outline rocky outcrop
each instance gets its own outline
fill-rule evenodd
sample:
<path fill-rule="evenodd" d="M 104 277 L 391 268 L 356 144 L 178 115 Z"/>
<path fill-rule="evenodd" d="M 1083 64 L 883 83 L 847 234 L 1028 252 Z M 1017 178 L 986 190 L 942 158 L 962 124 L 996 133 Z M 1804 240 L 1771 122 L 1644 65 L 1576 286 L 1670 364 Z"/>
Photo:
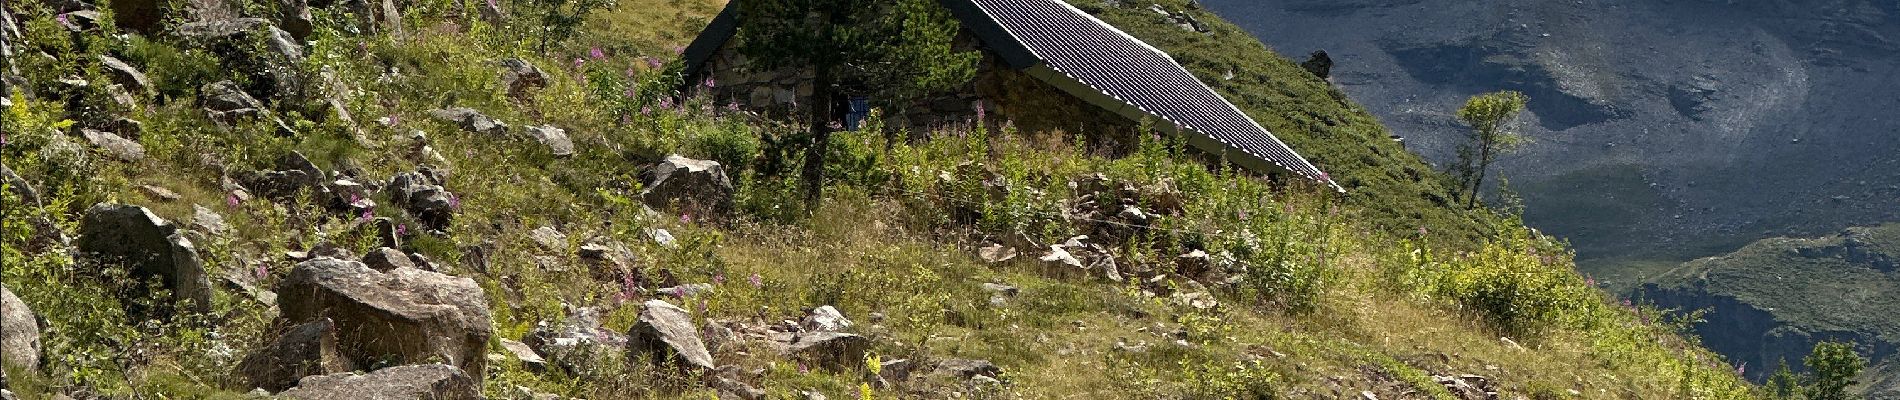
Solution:
<path fill-rule="evenodd" d="M 272 342 L 246 356 L 237 367 L 238 374 L 244 378 L 249 388 L 260 388 L 272 392 L 283 391 L 298 384 L 299 379 L 308 376 L 348 372 L 359 368 L 349 358 L 343 355 L 338 343 L 336 325 L 329 318 L 320 318 L 314 321 L 291 327 Z"/>
<path fill-rule="evenodd" d="M 649 300 L 643 304 L 643 309 L 638 320 L 627 335 L 630 358 L 643 358 L 657 364 L 671 364 L 686 368 L 710 370 L 717 367 L 698 334 L 690 314 L 683 309 L 661 300 Z"/>
<path fill-rule="evenodd" d="M 473 280 L 410 268 L 398 268 L 385 273 L 370 268 L 362 263 L 331 258 L 318 258 L 298 264 L 278 286 L 278 303 L 283 321 L 310 321 L 327 317 L 335 322 L 340 352 L 357 365 L 383 363 L 403 364 L 438 360 L 466 370 L 484 371 L 487 342 L 493 334 L 493 322 L 483 290 Z"/>
<path fill-rule="evenodd" d="M 83 259 L 98 265 L 124 266 L 132 279 L 155 279 L 171 293 L 173 301 L 186 303 L 191 310 L 206 311 L 211 305 L 211 287 L 195 245 L 174 225 L 143 207 L 130 205 L 101 203 L 90 207 L 86 212 L 81 224 L 81 234 L 77 244 Z M 133 292 L 143 292 L 143 285 L 133 285 Z M 142 307 L 134 303 L 135 311 L 144 311 Z M 169 309 L 161 305 L 158 310 Z"/>
<path fill-rule="evenodd" d="M 36 314 L 18 297 L 8 288 L 0 285 L 0 361 L 9 367 L 15 367 L 30 370 L 37 369 L 40 364 L 41 354 L 40 331 Z"/>
<path fill-rule="evenodd" d="M 642 199 L 649 205 L 691 215 L 717 218 L 729 212 L 733 204 L 734 189 L 722 165 L 715 161 L 691 159 L 677 155 L 669 155 L 660 163 L 650 168 L 643 176 L 644 190 L 641 194 Z"/>
<path fill-rule="evenodd" d="M 836 332 L 818 331 L 797 334 L 784 350 L 787 355 L 808 361 L 818 366 L 837 371 L 851 370 L 864 366 L 865 356 L 872 344 L 870 338 L 854 334 Z"/>
<path fill-rule="evenodd" d="M 558 157 L 570 157 L 575 153 L 574 145 L 567 135 L 565 130 L 548 125 L 528 126 L 525 131 L 534 139 L 548 148 L 551 153 Z"/>
<path fill-rule="evenodd" d="M 121 85 L 128 89 L 137 91 L 142 94 L 148 94 L 153 87 L 149 79 L 138 69 L 118 59 L 108 55 L 99 55 L 97 57 L 103 67 L 103 71 L 117 84 Z"/>
<path fill-rule="evenodd" d="M 537 354 L 541 355 L 548 363 L 569 373 L 578 373 L 609 351 L 623 351 L 628 341 L 627 337 L 602 327 L 598 309 L 582 307 L 570 310 L 560 323 L 541 322 L 521 341 Z"/>
<path fill-rule="evenodd" d="M 278 394 L 282 398 L 307 400 L 354 399 L 403 400 L 482 400 L 480 381 L 454 366 L 438 364 L 427 364 L 387 368 L 360 375 L 347 373 L 307 377 L 301 380 L 295 388 Z"/>
<path fill-rule="evenodd" d="M 384 187 L 392 201 L 423 223 L 424 228 L 435 231 L 446 231 L 449 227 L 459 202 L 455 195 L 443 187 L 443 183 L 439 175 L 427 169 L 398 174 Z"/>
<path fill-rule="evenodd" d="M 525 60 L 517 58 L 503 59 L 499 64 L 503 69 L 500 80 L 503 88 L 511 98 L 520 99 L 526 99 L 531 91 L 545 87 L 548 82 L 548 77 L 542 70 Z"/>
<path fill-rule="evenodd" d="M 81 133 L 84 138 L 103 153 L 121 161 L 130 162 L 137 162 L 143 160 L 146 153 L 144 147 L 136 141 L 125 138 L 113 133 L 82 128 Z"/>

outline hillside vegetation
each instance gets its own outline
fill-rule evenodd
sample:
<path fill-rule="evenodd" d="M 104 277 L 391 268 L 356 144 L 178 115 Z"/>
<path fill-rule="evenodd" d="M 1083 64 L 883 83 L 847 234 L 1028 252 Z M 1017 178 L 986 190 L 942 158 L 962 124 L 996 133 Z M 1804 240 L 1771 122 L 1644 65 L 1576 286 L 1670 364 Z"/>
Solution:
<path fill-rule="evenodd" d="M 694 0 L 624 0 L 571 20 L 571 2 L 414 2 L 384 25 L 335 8 L 312 8 L 314 26 L 294 58 L 270 35 L 205 40 L 184 28 L 185 16 L 277 16 L 277 2 L 237 3 L 166 20 L 158 33 L 130 33 L 108 9 L 85 21 L 36 1 L 6 4 L 23 29 L 12 43 L 24 80 L 4 111 L 4 164 L 22 178 L 5 189 L 4 285 L 38 316 L 40 360 L 23 366 L 9 340 L 6 384 L 20 398 L 254 398 L 251 357 L 315 326 L 365 330 L 338 313 L 334 325 L 306 325 L 315 280 L 390 276 L 387 286 L 439 284 L 440 292 L 391 291 L 388 307 L 477 303 L 482 309 L 428 308 L 466 331 L 340 338 L 322 348 L 470 337 L 480 357 L 399 355 L 354 361 L 356 371 L 420 371 L 401 365 L 440 362 L 464 368 L 486 398 L 799 398 L 815 392 L 833 398 L 1492 398 L 1735 399 L 1756 395 L 1729 364 L 1680 334 L 1685 325 L 1654 309 L 1615 303 L 1572 270 L 1572 251 L 1506 215 L 1452 209 L 1436 174 L 1387 138 L 1383 128 L 1343 96 L 1212 15 L 1169 0 L 1158 7 L 1081 5 L 1173 54 L 1348 186 L 1349 193 L 1270 188 L 1262 179 L 1200 163 L 1170 139 L 1150 138 L 1130 157 L 1106 160 L 1067 142 L 975 127 L 941 130 L 918 142 L 886 142 L 880 123 L 833 139 L 827 195 L 819 205 L 802 205 L 794 177 L 764 174 L 763 143 L 798 129 L 700 98 L 676 98 L 678 50 L 720 5 Z M 144 266 L 100 257 L 109 204 L 138 204 L 180 231 L 160 241 L 174 263 L 194 254 L 211 286 L 208 305 L 174 301 L 196 292 L 180 278 L 155 279 Z M 712 184 L 678 202 L 646 202 L 657 164 L 671 154 L 718 161 L 733 185 L 728 195 Z M 651 342 L 656 301 L 677 305 L 688 321 Z M 415 266 L 323 276 L 348 259 L 387 264 L 392 256 Z M 132 83 L 101 54 L 141 70 L 146 88 L 115 95 Z M 303 378 L 285 397 L 312 391 L 346 374 Z M 549 21 L 575 23 L 574 36 L 550 38 Z M 521 62 L 544 72 L 541 85 L 523 85 Z M 245 92 L 262 100 L 261 110 L 228 107 Z M 838 340 L 836 348 L 802 351 L 800 339 Z M 685 337 L 709 350 L 701 361 L 674 340 Z M 314 173 L 324 183 L 277 186 Z M 570 152 L 542 126 L 564 130 Z M 1209 33 L 1179 27 L 1186 15 Z"/>

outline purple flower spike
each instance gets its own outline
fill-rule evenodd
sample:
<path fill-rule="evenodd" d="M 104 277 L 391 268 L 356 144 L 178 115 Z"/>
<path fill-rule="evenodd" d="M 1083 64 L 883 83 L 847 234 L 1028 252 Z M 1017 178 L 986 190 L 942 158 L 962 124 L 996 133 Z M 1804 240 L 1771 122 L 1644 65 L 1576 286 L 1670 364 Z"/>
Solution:
<path fill-rule="evenodd" d="M 748 279 L 751 285 L 757 288 L 762 287 L 763 282 L 761 276 L 754 272 Z"/>
<path fill-rule="evenodd" d="M 606 56 L 601 48 L 597 47 L 592 47 L 589 52 L 590 57 L 591 57 L 595 60 L 605 60 Z"/>
<path fill-rule="evenodd" d="M 577 56 L 573 61 L 573 68 L 578 69 L 584 66 L 585 60 Z"/>
<path fill-rule="evenodd" d="M 684 46 L 675 46 L 674 49 L 673 49 L 676 55 L 683 55 L 686 49 Z"/>
<path fill-rule="evenodd" d="M 713 77 L 708 77 L 703 83 L 706 88 L 712 88 L 716 87 L 716 81 Z"/>

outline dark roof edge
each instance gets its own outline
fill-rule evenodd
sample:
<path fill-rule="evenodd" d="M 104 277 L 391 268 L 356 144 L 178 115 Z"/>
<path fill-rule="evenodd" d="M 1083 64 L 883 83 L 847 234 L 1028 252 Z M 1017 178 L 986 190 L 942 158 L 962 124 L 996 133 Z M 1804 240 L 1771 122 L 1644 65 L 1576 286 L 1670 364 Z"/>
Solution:
<path fill-rule="evenodd" d="M 738 28 L 737 17 L 739 0 L 734 0 L 729 3 L 685 49 L 682 54 L 682 61 L 686 63 L 682 74 L 689 78 L 696 76 L 704 66 L 718 51 L 722 47 L 735 36 Z M 692 82 L 684 85 L 691 86 Z"/>
<path fill-rule="evenodd" d="M 1002 60 L 1008 67 L 1019 70 L 1042 64 L 1042 59 L 1026 46 L 996 19 L 972 0 L 940 0 L 939 3 L 949 10 L 954 17 L 961 22 L 964 28 L 973 33 L 984 46 Z"/>

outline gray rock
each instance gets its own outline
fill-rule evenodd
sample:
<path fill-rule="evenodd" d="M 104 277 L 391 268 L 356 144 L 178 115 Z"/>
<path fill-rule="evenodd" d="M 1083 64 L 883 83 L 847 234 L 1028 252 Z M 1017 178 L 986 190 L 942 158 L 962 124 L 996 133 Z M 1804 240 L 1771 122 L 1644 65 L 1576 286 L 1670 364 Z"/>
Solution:
<path fill-rule="evenodd" d="M 200 205 L 193 205 L 194 213 L 191 225 L 195 228 L 209 234 L 218 235 L 229 233 L 230 229 L 222 215 L 210 209 Z"/>
<path fill-rule="evenodd" d="M 40 202 L 38 194 L 31 184 L 4 164 L 0 164 L 0 184 L 6 185 L 8 190 L 19 196 L 23 204 L 38 206 Z"/>
<path fill-rule="evenodd" d="M 428 230 L 444 230 L 448 228 L 455 211 L 456 197 L 442 186 L 440 181 L 425 170 L 398 174 L 384 187 L 384 191 L 390 194 L 392 201 L 416 217 Z"/>
<path fill-rule="evenodd" d="M 360 365 L 371 365 L 382 361 L 400 364 L 430 361 L 442 361 L 471 371 L 485 371 L 486 344 L 493 333 L 493 322 L 483 290 L 473 280 L 410 268 L 399 268 L 386 273 L 373 270 L 362 263 L 328 258 L 318 258 L 298 264 L 278 286 L 278 302 L 282 321 L 306 321 L 326 317 L 335 321 L 341 350 L 346 357 Z"/>
<path fill-rule="evenodd" d="M 518 99 L 523 99 L 527 96 L 529 91 L 545 87 L 548 82 L 548 77 L 542 70 L 525 60 L 517 58 L 510 58 L 500 61 L 500 65 L 503 69 L 501 76 L 502 87 L 506 89 L 510 97 Z"/>
<path fill-rule="evenodd" d="M 238 372 L 251 388 L 259 388 L 272 392 L 282 391 L 297 385 L 301 377 L 355 371 L 358 367 L 342 354 L 338 346 L 335 323 L 326 317 L 317 320 L 291 327 L 272 342 L 246 356 L 237 367 Z"/>
<path fill-rule="evenodd" d="M 541 322 L 521 340 L 550 364 L 571 373 L 576 373 L 593 364 L 598 357 L 623 348 L 628 341 L 626 337 L 602 327 L 598 309 L 582 307 L 571 309 L 561 323 L 553 324 L 546 321 Z"/>
<path fill-rule="evenodd" d="M 227 80 L 204 85 L 201 89 L 201 105 L 211 111 L 221 113 L 260 113 L 267 108 L 263 103 L 242 90 L 235 82 Z"/>
<path fill-rule="evenodd" d="M 363 263 L 370 268 L 380 271 L 386 272 L 401 268 L 416 268 L 415 263 L 408 255 L 398 250 L 387 247 L 382 247 L 371 251 L 363 257 Z"/>
<path fill-rule="evenodd" d="M 530 126 L 526 128 L 528 134 L 544 145 L 548 147 L 551 153 L 558 157 L 569 157 L 575 153 L 573 142 L 569 139 L 564 130 L 548 125 L 542 126 Z"/>
<path fill-rule="evenodd" d="M 509 129 L 508 125 L 469 108 L 461 107 L 432 110 L 428 112 L 433 118 L 453 124 L 466 131 L 497 136 L 506 134 Z"/>
<path fill-rule="evenodd" d="M 427 364 L 392 367 L 361 375 L 346 373 L 306 377 L 294 388 L 279 394 L 283 398 L 318 400 L 341 399 L 413 400 L 478 400 L 482 398 L 480 381 L 474 377 L 453 366 L 440 364 Z"/>
<path fill-rule="evenodd" d="M 183 197 L 168 188 L 153 185 L 140 185 L 137 188 L 141 193 L 154 200 L 167 202 L 179 200 Z"/>
<path fill-rule="evenodd" d="M 647 357 L 656 364 L 670 360 L 675 364 L 686 368 L 710 370 L 717 367 L 697 333 L 691 317 L 687 311 L 663 300 L 650 300 L 643 304 L 644 308 L 637 323 L 632 327 L 628 335 L 628 344 L 631 357 Z"/>
<path fill-rule="evenodd" d="M 1007 246 L 1000 244 L 992 244 L 979 249 L 978 254 L 981 259 L 989 263 L 999 263 L 1011 260 L 1018 256 L 1018 251 L 1012 247 Z"/>
<path fill-rule="evenodd" d="M 188 40 L 210 45 L 245 43 L 247 35 L 258 32 L 268 48 L 277 55 L 291 61 L 301 60 L 304 56 L 302 45 L 289 33 L 261 18 L 237 18 L 187 23 L 178 27 L 178 36 Z M 234 48 L 245 48 L 239 45 Z"/>
<path fill-rule="evenodd" d="M 501 345 L 506 350 L 517 360 L 529 369 L 537 371 L 543 370 L 546 366 L 546 360 L 531 347 L 522 342 L 506 339 L 501 339 Z"/>
<path fill-rule="evenodd" d="M 796 335 L 785 349 L 785 353 L 791 356 L 810 361 L 825 368 L 836 371 L 849 370 L 862 367 L 865 361 L 865 354 L 869 351 L 871 344 L 870 339 L 859 335 L 836 332 L 815 332 Z"/>
<path fill-rule="evenodd" d="M 0 285 L 0 361 L 7 366 L 31 370 L 37 369 L 40 364 L 41 353 L 40 332 L 36 316 L 30 308 L 10 290 Z"/>
<path fill-rule="evenodd" d="M 142 72 L 121 60 L 107 55 L 102 54 L 97 56 L 109 78 L 118 84 L 141 93 L 149 94 L 153 87 L 148 78 Z"/>
<path fill-rule="evenodd" d="M 766 398 L 767 392 L 736 380 L 724 377 L 718 377 L 713 381 L 712 385 L 724 398 L 728 395 L 743 400 L 760 400 Z"/>
<path fill-rule="evenodd" d="M 827 305 L 813 309 L 800 323 L 801 328 L 809 331 L 834 332 L 843 330 L 855 325 L 848 319 L 838 310 L 832 306 Z"/>
<path fill-rule="evenodd" d="M 131 205 L 101 203 L 88 208 L 82 221 L 78 249 L 83 258 L 91 262 L 109 265 L 124 265 L 134 279 L 156 279 L 172 293 L 172 300 L 191 303 L 191 309 L 200 312 L 208 310 L 211 304 L 212 290 L 196 248 L 174 224 L 159 217 L 146 208 Z"/>
<path fill-rule="evenodd" d="M 993 378 L 997 377 L 1003 372 L 1000 368 L 986 360 L 954 359 L 948 359 L 939 363 L 938 370 L 963 379 L 971 379 L 977 376 L 987 376 Z"/>
<path fill-rule="evenodd" d="M 135 141 L 121 137 L 115 133 L 86 129 L 80 130 L 85 139 L 106 154 L 123 161 L 130 162 L 136 162 L 142 160 L 145 156 L 145 149 L 141 144 Z"/>
<path fill-rule="evenodd" d="M 277 24 L 287 33 L 300 42 L 308 39 L 313 32 L 313 24 L 308 2 L 304 0 L 278 0 L 277 15 Z"/>
<path fill-rule="evenodd" d="M 568 249 L 568 237 L 551 227 L 544 226 L 530 231 L 530 238 L 546 250 L 563 252 Z"/>
<path fill-rule="evenodd" d="M 660 163 L 650 169 L 644 176 L 645 190 L 640 194 L 646 203 L 657 208 L 667 208 L 673 211 L 698 216 L 720 217 L 732 209 L 733 187 L 722 166 L 716 161 L 691 159 L 676 155 L 669 155 Z"/>

